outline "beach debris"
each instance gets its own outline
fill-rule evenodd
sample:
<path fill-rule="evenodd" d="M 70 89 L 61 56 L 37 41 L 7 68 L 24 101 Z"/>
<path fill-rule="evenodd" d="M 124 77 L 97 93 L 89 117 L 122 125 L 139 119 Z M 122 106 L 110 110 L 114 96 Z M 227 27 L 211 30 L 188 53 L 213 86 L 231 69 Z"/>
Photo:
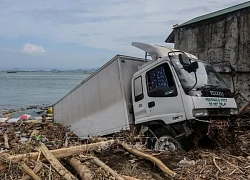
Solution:
<path fill-rule="evenodd" d="M 124 178 L 123 178 L 116 172 L 104 163 L 99 159 L 95 157 L 89 157 L 91 158 L 91 162 L 92 162 L 97 165 L 99 166 L 107 172 L 111 174 L 116 180 L 124 180 Z"/>
<path fill-rule="evenodd" d="M 60 163 L 54 155 L 53 157 L 53 155 L 47 148 L 43 143 L 40 143 L 40 150 L 45 157 L 58 173 L 62 176 L 67 180 L 76 180 L 78 179 Z"/>
<path fill-rule="evenodd" d="M 180 161 L 177 165 L 179 167 L 189 167 L 195 165 L 195 161 L 194 160 L 190 160 L 190 161 L 185 158 L 187 157 L 184 157 L 184 159 Z"/>
<path fill-rule="evenodd" d="M 73 158 L 68 159 L 68 161 L 73 168 L 77 171 L 82 180 L 92 180 L 93 175 L 90 169 L 79 160 L 77 158 L 73 157 Z"/>
<path fill-rule="evenodd" d="M 131 153 L 135 155 L 150 161 L 157 165 L 162 171 L 172 177 L 178 176 L 177 175 L 177 174 L 171 170 L 165 165 L 164 165 L 160 159 L 158 159 L 155 157 L 149 154 L 143 152 L 131 147 L 127 144 L 124 142 L 117 141 L 116 143 L 120 145 L 126 150 Z"/>
<path fill-rule="evenodd" d="M 1 117 L 0 119 L 0 123 L 3 123 L 7 121 L 9 119 L 7 118 Z"/>
<path fill-rule="evenodd" d="M 22 161 L 21 165 L 25 172 L 34 180 L 41 180 L 32 169 L 28 168 L 30 167 L 28 166 L 23 162 Z"/>
<path fill-rule="evenodd" d="M 1 136 L 0 141 L 0 179 L 19 179 L 23 180 L 32 179 L 45 179 L 56 180 L 69 178 L 78 179 L 90 179 L 101 180 L 105 179 L 109 180 L 114 179 L 134 180 L 143 179 L 155 179 L 159 180 L 164 179 L 176 178 L 184 180 L 201 179 L 250 179 L 250 131 L 247 129 L 237 131 L 237 147 L 232 152 L 229 147 L 223 148 L 203 149 L 201 148 L 187 152 L 170 152 L 166 153 L 145 149 L 145 145 L 141 139 L 131 134 L 127 131 L 122 131 L 114 136 L 110 137 L 91 137 L 88 139 L 80 139 L 66 127 L 55 122 L 52 117 L 45 115 L 46 119 L 39 118 L 23 120 L 10 118 L 5 122 L 1 122 L 0 131 Z"/>
<path fill-rule="evenodd" d="M 36 174 L 43 168 L 43 164 L 41 162 L 33 161 L 33 162 L 35 165 L 32 171 Z M 28 175 L 24 175 L 21 180 L 29 180 L 31 176 L 27 174 Z"/>
<path fill-rule="evenodd" d="M 31 115 L 27 114 L 22 114 L 19 118 L 19 120 L 32 120 L 33 118 Z"/>
<path fill-rule="evenodd" d="M 21 119 L 19 118 L 11 118 L 6 121 L 9 123 L 16 123 Z"/>
<path fill-rule="evenodd" d="M 9 145 L 8 140 L 9 140 L 8 136 L 7 131 L 6 131 L 3 136 L 4 140 L 4 143 L 6 148 L 9 149 Z"/>

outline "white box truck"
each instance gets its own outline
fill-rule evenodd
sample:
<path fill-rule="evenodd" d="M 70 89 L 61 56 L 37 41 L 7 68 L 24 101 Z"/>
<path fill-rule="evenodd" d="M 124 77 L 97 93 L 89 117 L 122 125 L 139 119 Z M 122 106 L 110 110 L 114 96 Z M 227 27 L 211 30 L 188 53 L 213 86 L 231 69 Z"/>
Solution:
<path fill-rule="evenodd" d="M 150 144 L 157 150 L 175 150 L 181 147 L 181 141 L 190 137 L 198 141 L 203 135 L 208 134 L 211 127 L 230 127 L 238 112 L 237 106 L 232 94 L 226 83 L 210 64 L 200 60 L 195 56 L 185 52 L 156 45 L 137 42 L 133 42 L 132 45 L 145 51 L 146 55 L 151 55 L 151 60 L 139 58 L 119 55 L 116 56 L 86 79 L 61 99 L 53 105 L 54 120 L 66 126 L 70 126 L 71 130 L 80 137 L 84 137 L 100 135 L 107 135 L 124 130 L 130 130 L 135 127 L 141 130 L 140 131 L 157 139 Z"/>

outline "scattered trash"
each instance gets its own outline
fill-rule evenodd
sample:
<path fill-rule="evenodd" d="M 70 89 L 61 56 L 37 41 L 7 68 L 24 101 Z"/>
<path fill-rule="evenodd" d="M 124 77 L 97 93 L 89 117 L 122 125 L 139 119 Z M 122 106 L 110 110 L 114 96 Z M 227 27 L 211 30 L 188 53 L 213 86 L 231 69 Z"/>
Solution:
<path fill-rule="evenodd" d="M 16 131 L 18 132 L 14 132 L 16 136 L 16 137 L 20 137 L 21 133 L 20 131 Z"/>
<path fill-rule="evenodd" d="M 19 117 L 20 120 L 28 120 L 29 119 L 30 120 L 34 118 L 30 115 L 28 114 L 24 114 Z"/>
<path fill-rule="evenodd" d="M 74 176 L 80 172 L 89 173 L 83 174 L 96 180 L 109 180 L 114 179 L 114 175 L 118 179 L 146 179 L 150 180 L 171 179 L 172 176 L 182 180 L 205 179 L 249 179 L 250 175 L 250 130 L 240 131 L 237 141 L 237 151 L 233 154 L 229 148 L 205 149 L 191 150 L 188 152 L 170 152 L 166 153 L 145 149 L 145 141 L 140 141 L 142 137 L 135 137 L 127 131 L 118 133 L 111 137 L 89 137 L 89 139 L 80 138 L 70 131 L 69 127 L 64 127 L 46 115 L 42 117 L 43 116 L 30 119 L 22 120 L 18 118 L 11 118 L 5 122 L 1 122 L 0 131 L 0 135 L 6 138 L 0 138 L 0 179 L 22 179 L 29 172 L 33 171 L 38 178 L 43 179 L 62 179 L 67 178 L 63 172 L 58 173 L 56 170 L 67 167 Z M 45 145 L 41 150 L 41 142 Z M 46 157 L 49 161 L 44 161 Z M 26 170 L 31 169 L 31 171 Z"/>
<path fill-rule="evenodd" d="M 7 122 L 10 123 L 16 123 L 21 119 L 17 118 L 10 118 L 10 120 L 9 118 Z"/>
<path fill-rule="evenodd" d="M 27 141 L 29 139 L 25 137 L 21 137 L 19 141 L 20 142 L 22 143 Z"/>
<path fill-rule="evenodd" d="M 5 122 L 9 119 L 7 118 L 0 118 L 0 123 Z"/>
<path fill-rule="evenodd" d="M 194 160 L 190 160 L 190 161 L 185 158 L 187 157 L 184 157 L 184 159 L 180 161 L 177 165 L 179 167 L 189 167 L 195 165 L 195 161 Z"/>

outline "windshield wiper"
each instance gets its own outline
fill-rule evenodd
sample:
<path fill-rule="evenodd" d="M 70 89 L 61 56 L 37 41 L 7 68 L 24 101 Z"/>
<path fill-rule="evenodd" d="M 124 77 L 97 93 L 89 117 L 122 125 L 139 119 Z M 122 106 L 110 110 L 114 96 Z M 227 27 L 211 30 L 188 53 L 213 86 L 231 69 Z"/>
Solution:
<path fill-rule="evenodd" d="M 203 84 L 205 85 L 198 88 L 196 89 L 200 89 L 211 88 L 216 88 L 220 86 L 220 85 L 207 84 Z"/>

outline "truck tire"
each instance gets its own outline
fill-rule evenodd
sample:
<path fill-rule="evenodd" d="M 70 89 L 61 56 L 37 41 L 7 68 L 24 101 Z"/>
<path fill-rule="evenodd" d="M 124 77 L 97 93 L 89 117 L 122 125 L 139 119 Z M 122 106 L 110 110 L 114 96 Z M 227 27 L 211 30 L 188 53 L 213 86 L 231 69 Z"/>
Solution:
<path fill-rule="evenodd" d="M 181 146 L 181 144 L 174 138 L 170 136 L 166 135 L 160 137 L 156 140 L 155 144 L 154 149 L 158 151 L 162 151 L 169 152 L 177 151 L 182 149 Z"/>
<path fill-rule="evenodd" d="M 182 150 L 182 146 L 181 146 L 180 142 L 173 137 L 172 137 L 170 132 L 165 128 L 163 127 L 161 127 L 156 129 L 152 132 L 154 132 L 154 137 L 151 132 L 151 136 L 153 139 L 154 140 L 150 139 L 148 141 L 148 147 L 150 147 L 150 149 L 154 149 L 158 151 L 175 151 Z M 148 133 L 150 133 L 149 131 Z"/>

